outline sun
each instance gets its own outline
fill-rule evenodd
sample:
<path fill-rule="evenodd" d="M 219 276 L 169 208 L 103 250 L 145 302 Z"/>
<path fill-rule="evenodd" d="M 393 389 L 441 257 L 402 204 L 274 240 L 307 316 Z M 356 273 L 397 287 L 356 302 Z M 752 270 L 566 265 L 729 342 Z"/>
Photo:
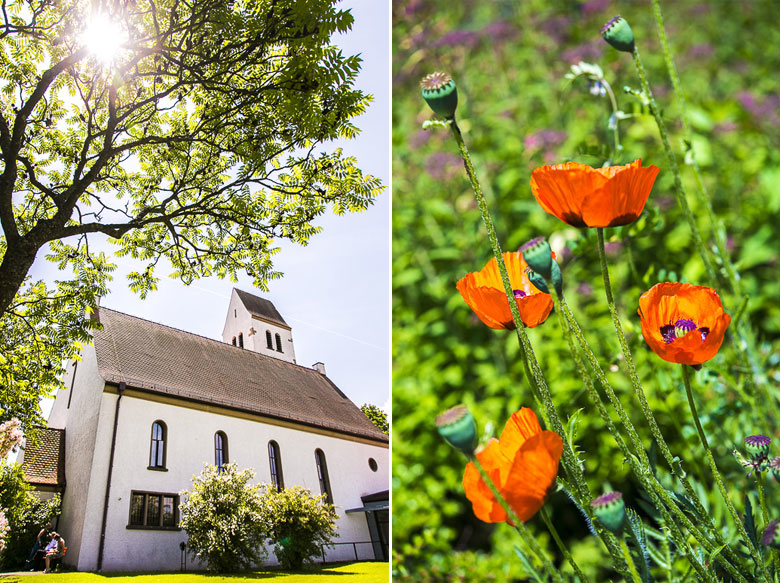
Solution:
<path fill-rule="evenodd" d="M 98 61 L 104 65 L 110 65 L 118 55 L 122 46 L 127 40 L 127 34 L 120 25 L 105 14 L 95 14 L 89 20 L 82 36 L 82 40 L 90 52 Z"/>

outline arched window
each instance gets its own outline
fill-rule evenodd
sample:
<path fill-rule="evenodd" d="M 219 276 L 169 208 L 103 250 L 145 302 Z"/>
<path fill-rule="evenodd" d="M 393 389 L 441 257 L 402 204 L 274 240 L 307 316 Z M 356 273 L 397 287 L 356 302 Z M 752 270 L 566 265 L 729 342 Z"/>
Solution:
<path fill-rule="evenodd" d="M 157 420 L 152 425 L 150 460 L 149 469 L 164 469 L 166 466 L 166 453 L 167 427 L 163 421 Z"/>
<path fill-rule="evenodd" d="M 215 435 L 215 464 L 219 470 L 229 462 L 228 453 L 228 442 L 226 434 L 219 430 Z"/>
<path fill-rule="evenodd" d="M 244 348 L 243 334 L 241 333 L 239 333 L 238 338 L 238 344 L 240 348 Z"/>
<path fill-rule="evenodd" d="M 319 448 L 315 452 L 315 457 L 321 493 L 326 496 L 326 499 L 329 504 L 333 504 L 332 494 L 328 475 L 327 466 L 324 453 Z"/>
<path fill-rule="evenodd" d="M 270 441 L 268 444 L 268 449 L 272 484 L 279 490 L 284 489 L 280 452 L 278 444 L 274 441 Z"/>
<path fill-rule="evenodd" d="M 233 346 L 237 346 L 237 341 L 236 337 L 233 337 L 232 340 L 232 344 Z"/>
<path fill-rule="evenodd" d="M 273 341 L 272 334 L 268 329 L 266 332 L 267 349 L 273 349 Z"/>
<path fill-rule="evenodd" d="M 277 333 L 275 336 L 276 344 L 276 350 L 279 352 L 283 352 L 282 347 L 282 343 L 280 334 Z"/>

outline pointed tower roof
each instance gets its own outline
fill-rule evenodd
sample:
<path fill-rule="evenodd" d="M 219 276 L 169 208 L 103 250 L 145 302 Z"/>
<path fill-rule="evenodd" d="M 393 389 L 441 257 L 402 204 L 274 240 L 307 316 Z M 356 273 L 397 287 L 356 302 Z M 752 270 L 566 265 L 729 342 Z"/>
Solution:
<path fill-rule="evenodd" d="M 289 328 L 291 328 L 284 320 L 271 301 L 254 295 L 244 291 L 234 288 L 239 298 L 245 307 L 250 313 L 270 322 Z"/>

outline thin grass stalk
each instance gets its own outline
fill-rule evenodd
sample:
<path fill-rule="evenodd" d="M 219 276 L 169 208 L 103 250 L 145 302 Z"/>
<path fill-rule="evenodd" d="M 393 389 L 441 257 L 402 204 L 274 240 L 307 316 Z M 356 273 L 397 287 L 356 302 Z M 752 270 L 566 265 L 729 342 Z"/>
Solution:
<path fill-rule="evenodd" d="M 529 533 L 525 526 L 500 492 L 483 467 L 475 455 L 470 455 L 469 459 L 476 467 L 482 479 L 489 488 L 510 519 L 512 520 L 515 529 L 520 535 L 523 540 L 542 564 L 544 568 L 553 578 L 557 583 L 565 583 L 558 569 L 556 569 L 539 545 L 534 536 Z"/>
<path fill-rule="evenodd" d="M 766 568 L 758 550 L 753 544 L 739 515 L 730 498 L 721 474 L 717 466 L 706 436 L 700 422 L 692 393 L 690 380 L 687 365 L 681 365 L 685 389 L 687 398 L 691 412 L 701 443 L 705 450 L 706 456 L 713 475 L 726 505 L 737 527 L 738 531 L 749 551 L 751 556 L 757 567 L 760 567 L 764 580 L 769 582 L 769 578 Z"/>
<path fill-rule="evenodd" d="M 561 539 L 545 507 L 540 508 L 540 514 L 556 544 L 566 560 L 570 564 L 582 583 L 589 583 L 588 577 L 584 574 L 579 566 L 576 562 L 568 549 Z"/>
<path fill-rule="evenodd" d="M 632 578 L 635 583 L 643 583 L 643 582 L 637 570 L 634 562 L 626 542 L 624 538 L 620 538 L 620 545 L 625 559 L 629 567 Z"/>
<path fill-rule="evenodd" d="M 638 48 L 635 46 L 632 54 L 635 66 L 644 92 L 648 100 L 652 114 L 658 127 L 664 149 L 667 155 L 668 161 L 674 176 L 675 192 L 678 203 L 688 223 L 696 247 L 703 262 L 710 281 L 714 285 L 718 282 L 710 257 L 710 252 L 704 244 L 699 230 L 687 200 L 687 194 L 683 184 L 675 153 L 671 147 L 664 121 L 661 116 L 646 77 Z"/>
<path fill-rule="evenodd" d="M 769 515 L 768 508 L 765 495 L 763 479 L 763 473 L 760 471 L 756 471 L 756 476 L 757 488 L 759 495 L 760 504 L 762 513 L 763 522 L 765 527 L 769 522 Z"/>

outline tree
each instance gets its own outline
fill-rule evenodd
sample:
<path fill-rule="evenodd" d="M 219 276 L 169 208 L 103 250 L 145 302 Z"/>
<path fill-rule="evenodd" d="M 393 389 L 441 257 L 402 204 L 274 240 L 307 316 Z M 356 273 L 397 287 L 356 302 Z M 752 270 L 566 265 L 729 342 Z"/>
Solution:
<path fill-rule="evenodd" d="M 263 513 L 272 539 L 275 545 L 275 554 L 283 568 L 299 570 L 304 563 L 321 554 L 321 545 L 327 545 L 336 534 L 336 523 L 337 516 L 333 505 L 326 503 L 326 495 L 314 496 L 307 490 L 298 486 L 279 490 L 269 485 L 262 496 Z"/>
<path fill-rule="evenodd" d="M 376 405 L 370 404 L 363 404 L 360 409 L 373 424 L 386 434 L 388 434 L 389 426 L 386 413 Z"/>
<path fill-rule="evenodd" d="M 335 9 L 336 0 L 208 0 L 186 3 L 179 0 L 146 0 L 103 4 L 101 10 L 79 1 L 11 0 L 4 4 L 0 29 L 0 152 L 4 165 L 0 178 L 0 397 L 27 427 L 40 420 L 34 404 L 56 386 L 63 359 L 73 356 L 97 324 L 88 318 L 111 278 L 112 264 L 88 239 L 102 233 L 117 246 L 117 254 L 140 260 L 145 266 L 129 275 L 131 288 L 144 296 L 156 287 L 155 267 L 164 258 L 184 283 L 209 275 L 234 278 L 245 270 L 260 288 L 281 275 L 273 269 L 274 242 L 281 238 L 303 245 L 320 229 L 312 222 L 329 208 L 338 214 L 365 209 L 383 188 L 379 180 L 358 170 L 355 159 L 325 145 L 336 138 L 352 138 L 359 132 L 351 120 L 364 111 L 370 97 L 353 88 L 360 66 L 359 56 L 346 56 L 329 41 L 334 34 L 351 28 L 351 13 Z M 41 249 L 62 270 L 71 270 L 74 275 L 50 288 L 27 275 Z"/>
<path fill-rule="evenodd" d="M 254 477 L 254 471 L 247 469 L 239 472 L 235 463 L 218 467 L 207 464 L 200 476 L 194 477 L 192 490 L 180 492 L 183 500 L 179 507 L 180 515 L 180 527 L 187 532 L 189 548 L 208 563 L 209 569 L 216 572 L 228 572 L 250 567 L 260 562 L 265 554 L 264 544 L 268 527 L 260 497 L 260 487 L 249 483 Z"/>

